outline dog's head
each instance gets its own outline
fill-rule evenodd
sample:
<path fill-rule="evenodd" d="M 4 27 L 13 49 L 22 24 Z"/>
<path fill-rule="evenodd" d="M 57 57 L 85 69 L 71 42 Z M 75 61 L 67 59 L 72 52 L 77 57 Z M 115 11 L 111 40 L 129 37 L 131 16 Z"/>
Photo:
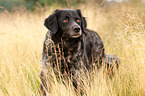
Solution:
<path fill-rule="evenodd" d="M 77 10 L 68 9 L 60 10 L 56 9 L 58 10 L 55 10 L 53 14 L 52 14 L 47 18 L 46 19 L 44 25 L 50 30 L 51 34 L 51 36 L 57 34 L 57 33 L 61 35 L 62 37 L 67 38 L 76 38 L 80 37 L 85 30 L 86 28 L 86 21 L 84 17 L 82 15 L 80 10 L 79 9 Z"/>

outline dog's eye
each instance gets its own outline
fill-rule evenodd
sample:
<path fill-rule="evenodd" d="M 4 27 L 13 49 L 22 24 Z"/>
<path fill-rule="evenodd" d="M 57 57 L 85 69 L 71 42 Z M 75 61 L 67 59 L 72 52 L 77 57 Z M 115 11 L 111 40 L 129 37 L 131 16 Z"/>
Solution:
<path fill-rule="evenodd" d="M 68 21 L 68 19 L 65 19 L 64 18 L 63 23 L 67 23 Z"/>
<path fill-rule="evenodd" d="M 75 20 L 79 23 L 80 23 L 80 20 L 79 19 Z"/>

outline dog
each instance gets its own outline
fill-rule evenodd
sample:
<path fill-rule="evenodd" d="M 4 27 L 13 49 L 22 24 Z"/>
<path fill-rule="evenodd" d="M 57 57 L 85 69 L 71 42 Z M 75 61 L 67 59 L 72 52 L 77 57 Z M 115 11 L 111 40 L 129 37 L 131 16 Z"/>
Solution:
<path fill-rule="evenodd" d="M 61 10 L 57 9 L 47 18 L 46 17 L 44 24 L 49 31 L 47 33 L 44 41 L 42 57 L 42 69 L 40 73 L 40 77 L 42 82 L 41 85 L 41 89 L 43 96 L 45 96 L 48 94 L 47 83 L 48 83 L 46 79 L 47 78 L 49 78 L 49 68 L 53 68 L 54 72 L 56 76 L 65 74 L 70 78 L 72 78 L 72 82 L 74 87 L 77 88 L 78 86 L 77 82 L 77 78 L 82 71 L 82 69 L 84 73 L 85 71 L 90 72 L 95 68 L 99 69 L 103 66 L 103 62 L 105 62 L 104 64 L 106 65 L 109 70 L 110 67 L 111 71 L 114 67 L 118 68 L 119 64 L 119 59 L 114 55 L 107 55 L 106 56 L 104 47 L 103 42 L 98 34 L 98 33 L 95 32 L 86 28 L 87 27 L 87 23 L 85 17 L 83 17 L 81 12 L 80 9 L 75 10 L 69 9 L 65 9 Z"/>

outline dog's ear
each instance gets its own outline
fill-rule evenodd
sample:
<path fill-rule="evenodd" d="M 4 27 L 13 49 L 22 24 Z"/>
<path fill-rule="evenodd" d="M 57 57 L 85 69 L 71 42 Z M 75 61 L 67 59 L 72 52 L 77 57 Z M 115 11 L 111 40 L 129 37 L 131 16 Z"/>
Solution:
<path fill-rule="evenodd" d="M 85 19 L 86 18 L 82 16 L 80 9 L 77 9 L 76 11 L 80 17 L 81 19 L 81 26 L 83 30 L 84 32 L 87 26 L 87 23 Z"/>
<path fill-rule="evenodd" d="M 56 13 L 60 10 L 56 9 L 53 14 L 52 14 L 47 18 L 45 20 L 44 25 L 49 29 L 51 33 L 50 32 L 51 35 L 55 34 L 58 30 L 58 23 L 56 15 Z"/>

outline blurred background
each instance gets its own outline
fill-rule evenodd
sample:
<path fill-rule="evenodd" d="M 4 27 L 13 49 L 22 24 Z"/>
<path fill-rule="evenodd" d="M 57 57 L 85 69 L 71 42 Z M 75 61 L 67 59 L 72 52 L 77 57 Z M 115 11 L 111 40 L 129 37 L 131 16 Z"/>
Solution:
<path fill-rule="evenodd" d="M 121 63 L 119 68 L 114 76 L 111 80 L 106 78 L 106 74 L 103 70 L 97 74 L 84 79 L 81 75 L 84 85 L 79 89 L 83 89 L 84 93 L 88 96 L 145 96 L 145 0 L 0 0 L 0 96 L 40 96 L 40 82 L 39 73 L 41 69 L 41 62 L 43 46 L 44 39 L 46 34 L 48 30 L 44 25 L 44 20 L 56 9 L 62 9 L 66 8 L 75 9 L 80 9 L 84 17 L 86 17 L 87 23 L 87 28 L 93 30 L 99 34 L 104 44 L 106 54 L 114 54 L 119 58 Z M 54 76 L 51 77 L 49 89 L 53 90 L 49 92 L 51 96 L 80 96 L 80 90 L 74 91 L 74 87 L 66 82 L 59 80 Z"/>
<path fill-rule="evenodd" d="M 60 6 L 67 6 L 65 7 L 72 6 L 78 6 L 79 4 L 83 4 L 92 3 L 90 2 L 96 3 L 100 6 L 107 6 L 111 4 L 118 3 L 123 3 L 125 2 L 138 4 L 143 3 L 145 3 L 145 0 L 0 0 L 0 7 L 3 8 L 4 8 L 9 11 L 15 10 L 18 7 L 23 6 L 27 7 L 25 8 L 29 10 L 34 10 L 36 6 L 40 5 L 43 6 L 53 6 L 51 5 Z M 1 11 L 3 10 L 1 9 L 0 9 Z"/>

